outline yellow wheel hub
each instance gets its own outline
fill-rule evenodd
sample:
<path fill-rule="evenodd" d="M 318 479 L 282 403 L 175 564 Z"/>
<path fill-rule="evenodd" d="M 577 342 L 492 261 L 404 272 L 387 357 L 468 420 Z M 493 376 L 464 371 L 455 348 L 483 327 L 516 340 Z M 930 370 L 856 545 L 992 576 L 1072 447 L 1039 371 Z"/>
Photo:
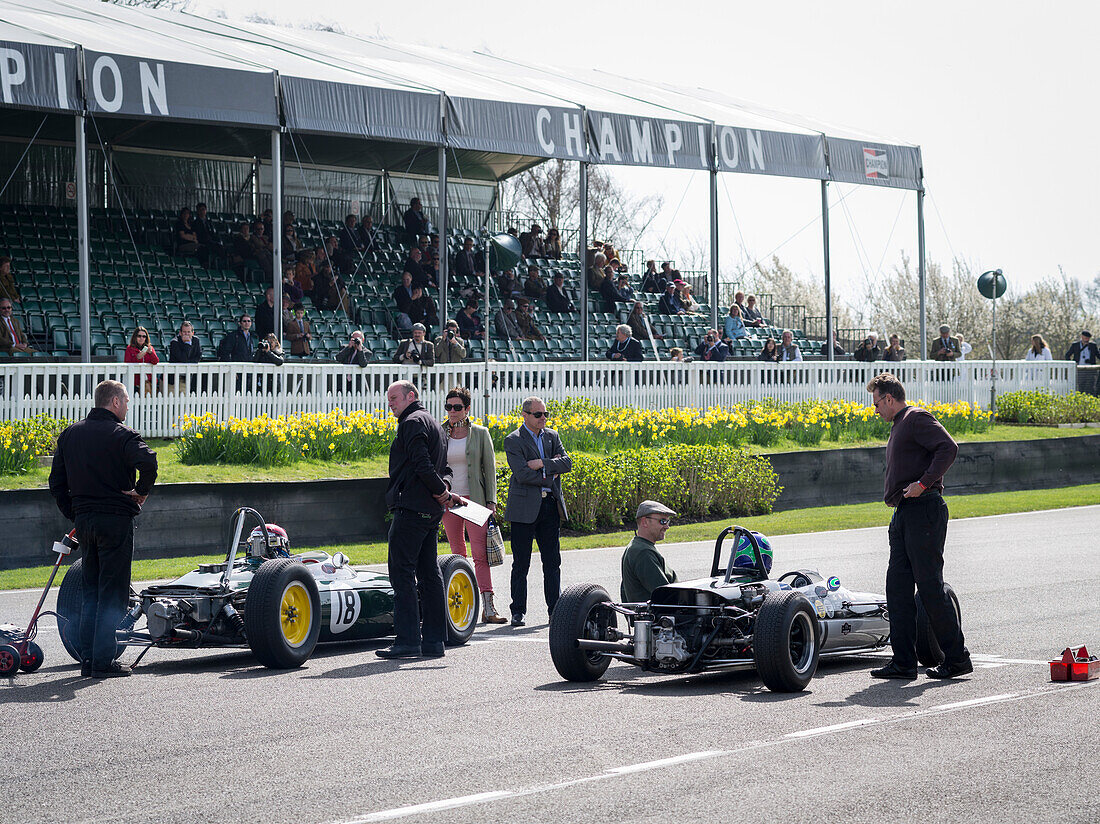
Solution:
<path fill-rule="evenodd" d="M 280 607 L 280 615 L 281 629 L 286 642 L 292 647 L 297 647 L 303 644 L 308 636 L 312 625 L 312 603 L 307 590 L 300 582 L 295 581 L 288 585 L 284 591 Z"/>
<path fill-rule="evenodd" d="M 466 628 L 475 618 L 475 592 L 473 582 L 466 571 L 460 570 L 451 576 L 448 586 L 447 597 L 449 616 L 452 623 L 459 630 Z"/>

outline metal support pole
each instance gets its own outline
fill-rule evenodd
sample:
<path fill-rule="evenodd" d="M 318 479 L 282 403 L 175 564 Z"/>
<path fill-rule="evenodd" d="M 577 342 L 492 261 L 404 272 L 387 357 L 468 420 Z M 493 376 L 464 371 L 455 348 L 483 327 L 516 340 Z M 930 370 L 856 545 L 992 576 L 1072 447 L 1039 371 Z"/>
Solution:
<path fill-rule="evenodd" d="M 80 354 L 82 363 L 90 363 L 92 355 L 90 333 L 90 277 L 87 151 L 84 115 L 75 115 L 75 168 L 77 196 L 78 249 L 80 326 Z"/>
<path fill-rule="evenodd" d="M 446 147 L 441 145 L 438 149 L 438 180 L 439 184 L 438 195 L 439 206 L 436 230 L 439 236 L 440 252 L 439 284 L 440 288 L 440 308 L 439 313 L 441 334 L 448 320 L 449 290 L 449 255 L 447 239 L 447 166 Z"/>
<path fill-rule="evenodd" d="M 718 213 L 718 171 L 713 167 L 709 174 L 709 208 L 710 230 L 710 280 L 709 285 L 710 323 L 713 328 L 719 329 L 718 307 L 719 293 L 719 236 Z"/>
<path fill-rule="evenodd" d="M 920 340 L 921 361 L 928 359 L 928 346 L 926 304 L 925 234 L 924 211 L 923 207 L 925 192 L 921 187 L 917 192 L 918 264 Z"/>
<path fill-rule="evenodd" d="M 485 396 L 487 401 L 489 396 L 488 375 L 490 332 L 490 262 L 489 241 L 487 238 L 484 259 L 484 291 L 485 307 L 483 319 L 484 340 L 483 338 L 484 359 L 486 370 Z"/>
<path fill-rule="evenodd" d="M 588 161 L 580 162 L 579 173 L 579 229 L 578 250 L 581 274 L 579 288 L 580 286 L 581 340 L 581 361 L 587 361 L 589 357 L 589 307 L 586 262 L 588 227 Z"/>
<path fill-rule="evenodd" d="M 995 402 L 996 394 L 997 366 L 996 333 L 996 296 L 992 301 L 993 306 L 992 313 L 992 360 L 991 381 L 990 412 L 996 412 Z M 994 294 L 995 296 L 998 283 L 997 276 L 994 276 Z"/>
<path fill-rule="evenodd" d="M 835 361 L 833 338 L 835 331 L 833 327 L 833 315 L 831 285 L 831 273 L 828 192 L 828 181 L 822 179 L 821 186 L 822 223 L 824 262 L 824 278 L 826 326 L 826 341 L 825 345 L 826 357 L 827 361 Z"/>
<path fill-rule="evenodd" d="M 275 128 L 271 134 L 272 178 L 272 204 L 273 218 L 272 222 L 273 268 L 273 285 L 275 297 L 274 322 L 274 331 L 277 339 L 281 344 L 283 337 L 282 292 L 281 286 L 282 274 L 282 207 L 283 193 L 281 131 Z"/>
<path fill-rule="evenodd" d="M 260 184 L 261 166 L 261 162 L 259 157 L 254 157 L 253 161 L 252 180 L 253 192 L 252 190 L 253 208 L 253 212 L 258 218 L 262 212 L 261 205 L 261 188 Z"/>

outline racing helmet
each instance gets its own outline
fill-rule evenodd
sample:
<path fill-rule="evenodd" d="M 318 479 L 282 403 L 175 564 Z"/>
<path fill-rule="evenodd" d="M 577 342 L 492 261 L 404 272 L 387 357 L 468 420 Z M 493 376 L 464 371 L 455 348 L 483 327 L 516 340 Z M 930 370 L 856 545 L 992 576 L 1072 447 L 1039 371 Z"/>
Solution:
<path fill-rule="evenodd" d="M 289 557 L 289 538 L 287 532 L 277 524 L 266 523 L 269 544 L 265 545 L 264 529 L 258 526 L 253 529 L 249 537 L 249 555 L 253 557 Z"/>
<path fill-rule="evenodd" d="M 734 563 L 734 568 L 751 569 L 756 569 L 756 561 L 752 546 L 747 537 L 743 534 L 739 534 Z M 770 543 L 767 537 L 758 532 L 753 531 L 752 535 L 756 538 L 766 571 L 770 573 L 772 567 L 773 553 Z"/>

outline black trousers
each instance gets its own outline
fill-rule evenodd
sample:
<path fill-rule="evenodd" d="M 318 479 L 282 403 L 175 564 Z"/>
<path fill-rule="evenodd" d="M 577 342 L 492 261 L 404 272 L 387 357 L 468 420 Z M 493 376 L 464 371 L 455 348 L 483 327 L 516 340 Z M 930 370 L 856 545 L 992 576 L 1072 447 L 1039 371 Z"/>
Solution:
<path fill-rule="evenodd" d="M 388 535 L 388 571 L 394 594 L 394 606 L 395 644 L 419 647 L 423 644 L 439 644 L 445 641 L 445 597 L 442 578 L 437 561 L 437 538 L 441 515 L 435 516 L 397 507 L 394 511 Z"/>
<path fill-rule="evenodd" d="M 918 592 L 936 637 L 945 655 L 945 663 L 952 664 L 967 660 L 969 656 L 956 614 L 944 588 L 943 573 L 943 555 L 949 515 L 947 505 L 939 494 L 927 492 L 916 498 L 904 498 L 895 510 L 889 526 L 890 552 L 886 583 L 886 595 L 890 618 L 893 660 L 900 668 L 915 669 L 918 663 L 916 655 L 916 607 L 914 589 Z"/>
<path fill-rule="evenodd" d="M 513 557 L 511 575 L 511 613 L 523 615 L 527 610 L 527 578 L 531 562 L 533 540 L 537 540 L 543 569 L 545 599 L 549 611 L 553 611 L 560 594 L 560 519 L 556 501 L 553 495 L 547 495 L 543 500 L 534 524 L 511 522 L 511 548 Z"/>
<path fill-rule="evenodd" d="M 133 517 L 127 515 L 111 514 L 77 514 L 75 521 L 75 529 L 82 553 L 82 610 L 78 645 L 83 659 L 90 660 L 94 669 L 104 669 L 115 659 L 117 651 L 115 633 L 128 608 L 132 557 L 134 545 Z"/>

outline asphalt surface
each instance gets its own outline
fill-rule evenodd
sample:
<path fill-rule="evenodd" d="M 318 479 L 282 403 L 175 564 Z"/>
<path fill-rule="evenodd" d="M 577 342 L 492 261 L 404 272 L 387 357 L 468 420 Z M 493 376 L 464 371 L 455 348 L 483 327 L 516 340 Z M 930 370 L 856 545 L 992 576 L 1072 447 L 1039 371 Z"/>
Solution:
<path fill-rule="evenodd" d="M 379 643 L 320 648 L 305 667 L 292 671 L 267 671 L 239 651 L 150 652 L 132 678 L 103 681 L 82 680 L 48 621 L 39 634 L 47 655 L 42 670 L 0 681 L 1 821 L 332 822 L 388 820 L 464 822 L 753 821 L 1095 821 L 1100 796 L 1100 682 L 1050 684 L 1047 661 L 1073 642 L 1100 646 L 1100 506 L 952 522 L 945 571 L 961 598 L 967 642 L 979 669 L 959 681 L 878 682 L 866 673 L 881 657 L 824 663 L 805 693 L 770 694 L 752 672 L 657 677 L 616 662 L 595 685 L 563 683 L 549 659 L 545 610 L 533 612 L 526 628 L 479 628 L 471 643 L 439 660 L 383 662 L 372 653 Z M 814 566 L 854 589 L 882 591 L 887 551 L 885 530 L 877 528 L 773 538 L 777 570 Z M 618 549 L 566 552 L 563 583 L 595 581 L 618 593 Z M 684 578 L 707 573 L 712 545 L 665 545 L 666 556 Z M 0 621 L 26 622 L 37 593 L 0 593 Z M 507 602 L 507 567 L 493 571 L 500 601 Z M 535 561 L 531 592 L 541 593 L 541 574 Z"/>

